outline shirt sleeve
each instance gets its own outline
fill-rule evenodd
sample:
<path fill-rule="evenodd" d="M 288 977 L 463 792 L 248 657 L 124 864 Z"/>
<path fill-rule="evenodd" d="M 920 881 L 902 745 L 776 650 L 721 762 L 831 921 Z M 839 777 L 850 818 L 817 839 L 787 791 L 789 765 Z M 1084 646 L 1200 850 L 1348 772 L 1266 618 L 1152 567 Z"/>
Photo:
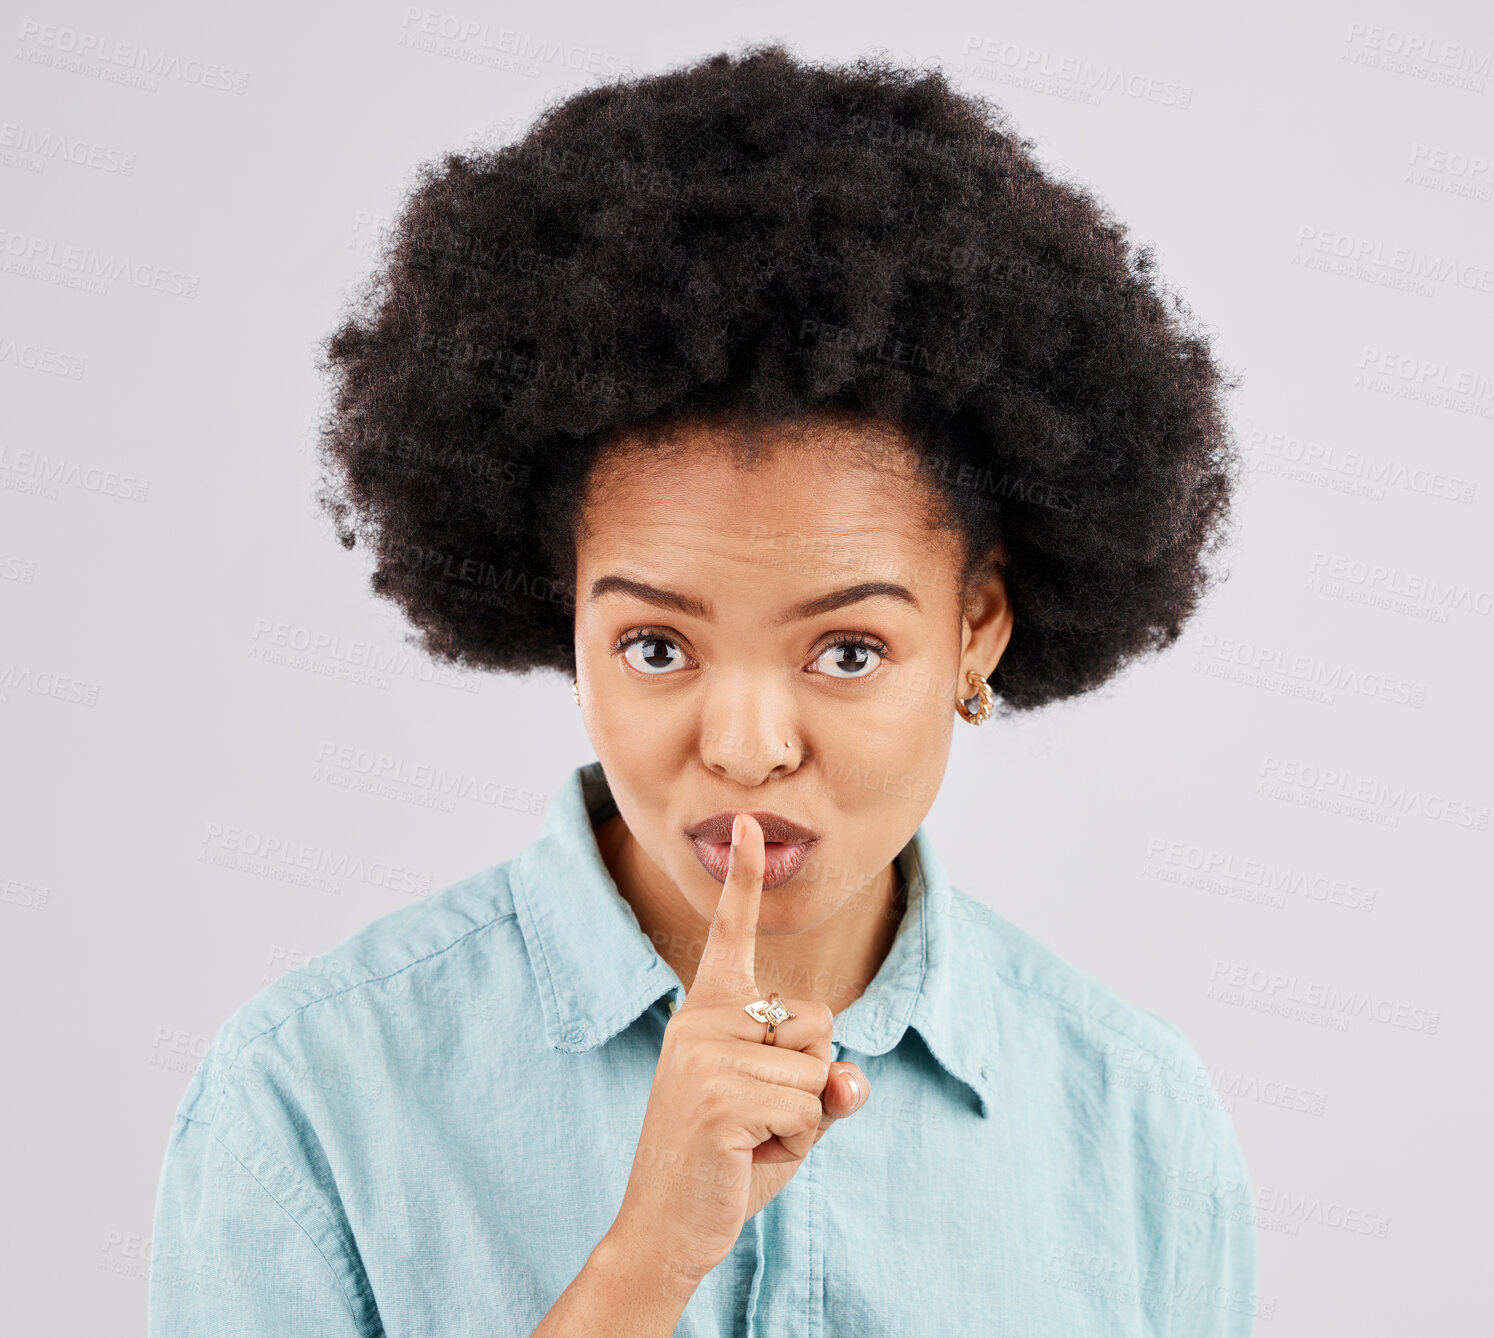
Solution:
<path fill-rule="evenodd" d="M 1167 1338 L 1251 1338 L 1256 1319 L 1272 1319 L 1272 1306 L 1256 1293 L 1256 1252 L 1253 1192 L 1239 1141 L 1227 1114 L 1217 1109 L 1209 1122 L 1208 1173 L 1177 1183 L 1173 1190 L 1179 1226 L 1178 1253 L 1168 1309 Z"/>
<path fill-rule="evenodd" d="M 148 1338 L 380 1338 L 383 1332 L 366 1286 L 362 1287 L 333 1219 L 308 1186 L 242 1129 L 234 1129 L 232 1117 L 222 1111 L 210 1121 L 176 1116 L 158 1188 L 149 1289 Z"/>

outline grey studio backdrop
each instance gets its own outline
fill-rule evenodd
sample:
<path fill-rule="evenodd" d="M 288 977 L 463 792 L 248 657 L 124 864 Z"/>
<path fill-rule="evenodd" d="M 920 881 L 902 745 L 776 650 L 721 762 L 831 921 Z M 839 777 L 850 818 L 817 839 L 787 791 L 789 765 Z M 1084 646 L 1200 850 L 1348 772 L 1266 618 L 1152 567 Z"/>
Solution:
<path fill-rule="evenodd" d="M 144 1327 L 154 1192 L 174 1108 L 216 1028 L 248 996 L 379 916 L 509 857 L 538 836 L 556 788 L 591 753 L 565 680 L 458 675 L 411 650 L 396 610 L 368 593 L 365 556 L 340 549 L 314 507 L 315 343 L 333 324 L 418 163 L 447 149 L 516 137 L 544 102 L 626 68 L 649 72 L 771 36 L 818 60 L 882 50 L 1004 104 L 1051 170 L 1090 185 L 1144 243 L 1245 380 L 1232 403 L 1249 471 L 1225 581 L 1176 646 L 1091 697 L 978 731 L 955 722 L 953 760 L 927 824 L 957 885 L 1192 1039 L 1239 1131 L 1255 1183 L 1260 1335 L 1460 1333 L 1487 1313 L 1488 945 L 1491 932 L 1487 666 L 1494 602 L 1489 540 L 1494 382 L 1494 25 L 1484 5 L 1262 4 L 1215 12 L 1183 4 L 682 6 L 629 13 L 601 3 L 429 8 L 382 3 L 210 7 L 155 1 L 134 7 L 6 5 L 0 103 L 0 728 L 3 732 L 4 1249 L 6 1327 L 16 1333 L 139 1333 Z M 1125 1079 L 1211 1100 L 1195 1074 L 1154 1074 L 1121 1059 Z M 1054 1286 L 1138 1288 L 1065 1260 Z"/>

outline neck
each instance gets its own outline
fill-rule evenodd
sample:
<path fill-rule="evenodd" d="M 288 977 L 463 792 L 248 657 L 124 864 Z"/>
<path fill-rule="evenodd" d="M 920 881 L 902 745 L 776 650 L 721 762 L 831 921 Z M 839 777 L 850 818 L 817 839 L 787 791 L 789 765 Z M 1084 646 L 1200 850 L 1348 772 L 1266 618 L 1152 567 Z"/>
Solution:
<path fill-rule="evenodd" d="M 819 924 L 800 932 L 757 936 L 754 975 L 763 998 L 775 989 L 788 999 L 825 1003 L 837 1014 L 866 991 L 892 946 L 906 902 L 906 890 L 895 860 L 864 888 L 855 893 Z M 709 921 L 700 916 L 672 882 L 639 847 L 619 814 L 596 828 L 597 843 L 608 871 L 657 951 L 673 968 L 688 993 L 709 932 Z"/>

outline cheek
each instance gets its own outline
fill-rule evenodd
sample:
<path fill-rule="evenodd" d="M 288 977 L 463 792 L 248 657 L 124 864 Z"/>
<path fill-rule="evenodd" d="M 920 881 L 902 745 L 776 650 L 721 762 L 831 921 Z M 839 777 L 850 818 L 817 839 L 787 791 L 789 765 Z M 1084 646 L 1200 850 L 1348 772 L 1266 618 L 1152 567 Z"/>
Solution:
<path fill-rule="evenodd" d="M 952 695 L 942 689 L 930 672 L 887 674 L 862 702 L 858 710 L 839 716 L 828 713 L 813 727 L 821 749 L 822 772 L 828 785 L 843 781 L 886 799 L 930 799 L 944 768 L 950 744 L 954 711 Z"/>
<path fill-rule="evenodd" d="M 857 890 L 863 880 L 878 873 L 898 852 L 932 807 L 946 767 L 951 730 L 928 715 L 901 711 L 888 720 L 885 728 L 849 731 L 844 738 L 827 738 L 810 787 L 821 789 L 820 811 L 837 815 L 831 821 L 831 839 L 820 853 L 823 867 L 810 873 L 809 881 L 826 883 L 844 894 Z"/>
<path fill-rule="evenodd" d="M 637 713 L 609 705 L 593 712 L 589 738 L 615 793 L 620 788 L 632 795 L 643 813 L 653 819 L 672 792 L 683 765 L 681 751 L 665 740 L 660 731 Z M 647 746 L 640 746 L 640 740 L 647 740 Z"/>

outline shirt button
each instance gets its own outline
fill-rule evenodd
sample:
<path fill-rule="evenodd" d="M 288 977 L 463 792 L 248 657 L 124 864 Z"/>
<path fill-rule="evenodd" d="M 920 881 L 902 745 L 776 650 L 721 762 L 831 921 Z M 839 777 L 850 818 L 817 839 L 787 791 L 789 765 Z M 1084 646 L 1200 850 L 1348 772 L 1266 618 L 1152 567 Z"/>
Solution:
<path fill-rule="evenodd" d="M 586 1034 L 584 1029 L 579 1028 L 571 1030 L 567 1035 L 566 1039 L 569 1043 L 578 1044 L 585 1040 Z"/>

